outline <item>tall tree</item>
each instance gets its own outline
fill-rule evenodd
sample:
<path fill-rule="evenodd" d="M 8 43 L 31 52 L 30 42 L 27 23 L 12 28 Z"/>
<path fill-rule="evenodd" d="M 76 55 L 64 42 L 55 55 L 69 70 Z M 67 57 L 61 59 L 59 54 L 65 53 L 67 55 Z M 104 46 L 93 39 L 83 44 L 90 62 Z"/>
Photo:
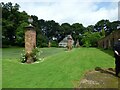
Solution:
<path fill-rule="evenodd" d="M 82 37 L 83 46 L 88 47 L 93 46 L 91 47 L 96 47 L 97 46 L 97 42 L 101 37 L 100 33 L 98 32 L 93 32 L 95 33 L 89 32 L 85 32 L 83 38 Z"/>
<path fill-rule="evenodd" d="M 68 35 L 68 34 L 72 34 L 71 30 L 72 32 L 71 25 L 68 23 L 62 23 L 61 26 L 63 33 L 63 34 Z"/>
<path fill-rule="evenodd" d="M 3 42 L 3 46 L 4 44 L 11 45 L 15 45 L 16 35 L 16 31 L 19 26 L 24 20 L 22 20 L 19 18 L 23 16 L 22 15 L 19 11 L 19 7 L 20 7 L 17 3 L 14 5 L 10 2 L 9 2 L 5 4 L 3 2 L 1 3 L 2 9 L 2 28 L 3 26 L 2 30 L 3 34 L 2 32 L 3 39 L 2 37 Z"/>
<path fill-rule="evenodd" d="M 21 23 L 20 27 L 19 25 L 16 31 L 16 45 L 20 46 L 24 46 L 25 42 L 24 39 L 25 41 L 25 32 L 24 27 L 28 26 L 28 23 L 24 22 L 25 23 Z"/>
<path fill-rule="evenodd" d="M 78 39 L 79 42 L 81 42 L 82 36 L 86 30 L 84 26 L 81 24 L 77 23 L 73 23 L 71 26 L 72 30 L 72 34 L 73 38 L 75 41 L 76 44 Z"/>

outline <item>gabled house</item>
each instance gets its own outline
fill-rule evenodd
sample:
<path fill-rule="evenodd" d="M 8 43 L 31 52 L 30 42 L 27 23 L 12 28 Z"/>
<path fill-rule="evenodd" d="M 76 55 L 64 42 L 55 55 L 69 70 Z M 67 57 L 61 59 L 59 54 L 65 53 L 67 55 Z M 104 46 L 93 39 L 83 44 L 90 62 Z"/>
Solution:
<path fill-rule="evenodd" d="M 68 41 L 69 36 L 70 37 L 72 40 L 72 47 L 74 43 L 74 41 L 71 35 L 69 35 L 67 36 L 66 36 L 63 40 L 59 42 L 59 47 L 67 47 Z"/>

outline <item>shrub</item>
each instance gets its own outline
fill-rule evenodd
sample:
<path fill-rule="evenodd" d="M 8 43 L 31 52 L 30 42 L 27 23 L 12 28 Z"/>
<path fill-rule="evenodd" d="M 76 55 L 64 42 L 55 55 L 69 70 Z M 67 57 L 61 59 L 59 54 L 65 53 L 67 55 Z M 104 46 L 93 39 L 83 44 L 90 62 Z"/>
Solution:
<path fill-rule="evenodd" d="M 26 62 L 27 58 L 25 54 L 26 53 L 22 53 L 20 59 L 21 62 L 24 63 Z M 23 49 L 23 51 L 24 51 L 24 50 Z"/>
<path fill-rule="evenodd" d="M 41 52 L 37 47 L 34 49 L 33 48 L 31 55 L 34 61 L 39 61 L 40 60 L 40 56 Z"/>
<path fill-rule="evenodd" d="M 30 56 L 33 60 L 33 62 L 38 61 L 42 60 L 41 59 L 40 56 L 41 52 L 36 46 L 36 48 L 32 50 L 32 52 L 28 55 L 29 54 L 24 52 L 26 51 L 22 50 L 24 51 L 21 55 L 20 61 L 23 63 L 25 63 L 26 62 L 28 57 Z"/>

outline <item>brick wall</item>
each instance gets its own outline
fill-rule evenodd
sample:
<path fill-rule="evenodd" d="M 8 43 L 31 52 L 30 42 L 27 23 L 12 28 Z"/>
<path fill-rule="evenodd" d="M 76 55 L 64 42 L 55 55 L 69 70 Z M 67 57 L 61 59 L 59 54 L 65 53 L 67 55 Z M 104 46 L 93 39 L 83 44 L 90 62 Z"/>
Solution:
<path fill-rule="evenodd" d="M 117 42 L 120 37 L 120 30 L 117 30 L 113 32 L 109 35 L 103 38 L 98 41 L 98 47 L 99 47 L 106 49 L 111 48 L 112 49 L 115 42 Z"/>

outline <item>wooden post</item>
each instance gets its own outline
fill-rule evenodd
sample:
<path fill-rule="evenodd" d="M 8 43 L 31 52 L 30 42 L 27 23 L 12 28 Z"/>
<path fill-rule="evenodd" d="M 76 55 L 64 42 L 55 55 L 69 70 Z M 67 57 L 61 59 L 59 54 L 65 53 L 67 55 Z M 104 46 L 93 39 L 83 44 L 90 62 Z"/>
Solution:
<path fill-rule="evenodd" d="M 31 55 L 32 51 L 36 46 L 36 32 L 33 26 L 31 25 L 28 26 L 24 28 L 26 29 L 25 32 L 25 49 L 27 60 L 26 61 L 27 63 L 31 63 L 34 62 L 34 61 Z"/>

